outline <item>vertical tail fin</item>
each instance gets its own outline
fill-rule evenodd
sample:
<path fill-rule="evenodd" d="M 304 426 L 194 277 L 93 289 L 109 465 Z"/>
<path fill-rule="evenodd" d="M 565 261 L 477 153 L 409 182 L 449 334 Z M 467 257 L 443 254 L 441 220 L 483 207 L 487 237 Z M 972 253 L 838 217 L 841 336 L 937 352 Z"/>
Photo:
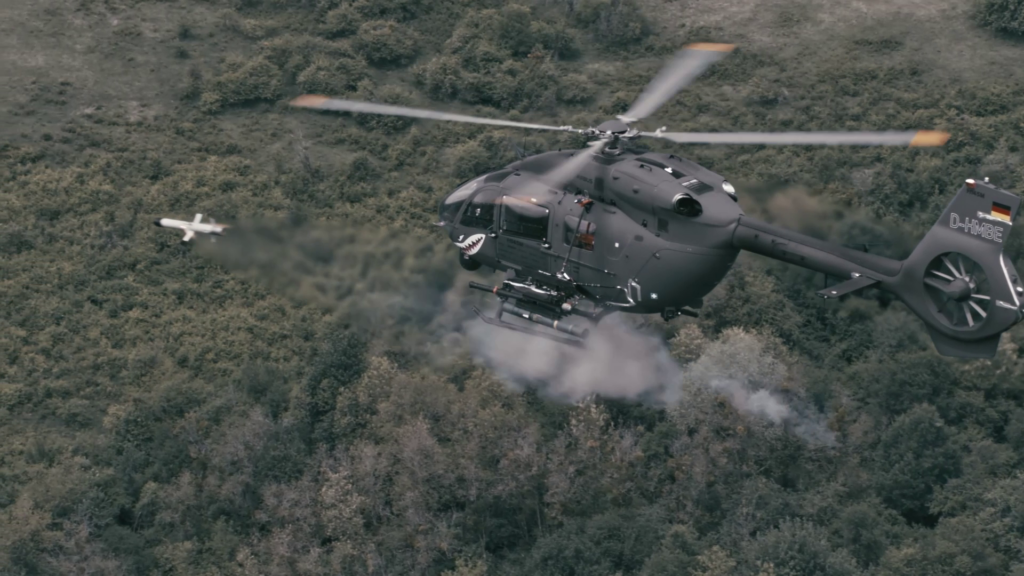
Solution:
<path fill-rule="evenodd" d="M 967 358 L 987 358 L 995 355 L 1001 334 L 1024 318 L 1021 307 L 1024 296 L 1024 286 L 1011 262 L 1002 253 L 1020 208 L 1020 197 L 986 182 L 967 180 L 942 215 L 903 264 L 900 274 L 887 288 L 896 293 L 926 324 L 936 349 L 943 355 Z"/>

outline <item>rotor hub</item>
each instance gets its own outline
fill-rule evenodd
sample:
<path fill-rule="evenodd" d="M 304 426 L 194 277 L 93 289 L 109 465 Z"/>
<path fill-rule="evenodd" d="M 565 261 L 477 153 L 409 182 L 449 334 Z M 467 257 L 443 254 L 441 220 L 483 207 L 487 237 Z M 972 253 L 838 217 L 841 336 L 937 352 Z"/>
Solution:
<path fill-rule="evenodd" d="M 948 327 L 958 330 L 969 330 L 984 322 L 989 315 L 992 305 L 991 286 L 983 267 L 966 255 L 954 252 L 948 252 L 936 255 L 927 266 L 923 280 L 925 291 L 931 301 L 932 312 L 938 320 Z"/>
<path fill-rule="evenodd" d="M 629 126 L 623 121 L 616 119 L 606 121 L 595 128 L 596 130 L 601 133 L 617 135 L 622 135 L 629 131 Z"/>
<path fill-rule="evenodd" d="M 974 280 L 969 276 L 965 276 L 957 279 L 950 283 L 947 289 L 949 295 L 955 302 L 965 302 L 973 295 L 975 286 Z"/>

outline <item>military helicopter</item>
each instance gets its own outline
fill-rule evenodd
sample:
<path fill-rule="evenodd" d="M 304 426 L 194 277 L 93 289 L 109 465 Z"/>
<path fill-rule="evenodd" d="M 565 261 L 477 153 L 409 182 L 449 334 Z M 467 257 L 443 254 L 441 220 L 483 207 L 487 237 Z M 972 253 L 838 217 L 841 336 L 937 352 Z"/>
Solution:
<path fill-rule="evenodd" d="M 939 219 L 906 260 L 898 261 L 823 241 L 750 218 L 740 208 L 736 189 L 722 176 L 674 154 L 628 151 L 625 146 L 642 137 L 691 144 L 942 146 L 950 135 L 930 130 L 875 132 L 696 133 L 636 130 L 631 125 L 647 118 L 712 64 L 732 52 L 734 45 L 699 43 L 682 48 L 652 80 L 625 114 L 587 129 L 484 118 L 431 110 L 305 95 L 290 101 L 292 106 L 328 111 L 378 114 L 576 133 L 594 139 L 583 149 L 540 153 L 463 183 L 439 203 L 439 224 L 458 248 L 461 265 L 470 271 L 485 267 L 506 273 L 499 287 L 471 282 L 470 287 L 492 293 L 501 300 L 494 318 L 475 310 L 488 323 L 581 346 L 590 332 L 588 326 L 612 312 L 659 314 L 667 321 L 680 315 L 697 316 L 706 295 L 721 282 L 742 249 L 843 279 L 817 293 L 823 298 L 838 298 L 870 286 L 893 293 L 924 322 L 940 355 L 971 358 L 994 357 L 1001 334 L 1021 320 L 1024 286 L 1002 250 L 1020 206 L 1020 197 L 984 181 L 967 180 Z M 504 313 L 538 326 L 503 320 Z"/>

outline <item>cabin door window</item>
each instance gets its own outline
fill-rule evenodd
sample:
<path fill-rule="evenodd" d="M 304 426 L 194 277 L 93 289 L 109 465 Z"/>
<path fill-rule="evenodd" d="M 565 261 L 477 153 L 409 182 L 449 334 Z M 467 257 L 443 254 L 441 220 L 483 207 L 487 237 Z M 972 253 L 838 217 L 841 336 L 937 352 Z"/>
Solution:
<path fill-rule="evenodd" d="M 543 243 L 547 242 L 549 219 L 550 214 L 548 209 L 537 205 L 530 201 L 505 195 L 503 202 L 501 233 Z"/>

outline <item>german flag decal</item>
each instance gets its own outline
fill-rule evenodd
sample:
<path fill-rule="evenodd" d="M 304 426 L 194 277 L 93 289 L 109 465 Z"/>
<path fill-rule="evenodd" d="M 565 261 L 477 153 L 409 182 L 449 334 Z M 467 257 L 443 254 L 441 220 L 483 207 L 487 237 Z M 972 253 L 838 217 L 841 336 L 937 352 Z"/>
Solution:
<path fill-rule="evenodd" d="M 1010 207 L 993 201 L 991 212 L 991 216 L 1007 222 L 1011 221 L 1011 211 Z"/>

